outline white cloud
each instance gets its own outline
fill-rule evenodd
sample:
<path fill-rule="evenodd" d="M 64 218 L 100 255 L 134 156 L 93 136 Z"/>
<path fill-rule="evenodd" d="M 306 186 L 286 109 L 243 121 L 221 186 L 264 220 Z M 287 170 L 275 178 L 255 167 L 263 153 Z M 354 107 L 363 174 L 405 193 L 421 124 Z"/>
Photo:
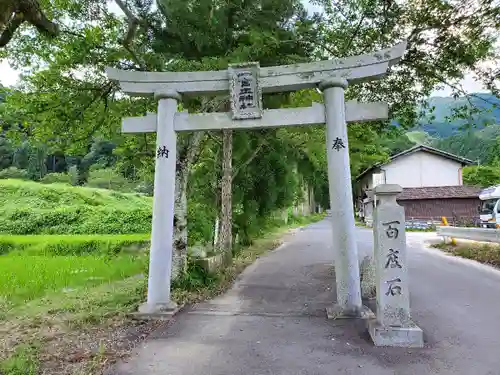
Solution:
<path fill-rule="evenodd" d="M 470 93 L 485 92 L 487 91 L 482 83 L 477 81 L 476 76 L 472 73 L 470 73 L 465 75 L 464 79 L 460 83 L 460 84 L 466 92 Z M 451 87 L 447 86 L 436 90 L 430 95 L 435 96 L 451 96 L 453 91 Z"/>

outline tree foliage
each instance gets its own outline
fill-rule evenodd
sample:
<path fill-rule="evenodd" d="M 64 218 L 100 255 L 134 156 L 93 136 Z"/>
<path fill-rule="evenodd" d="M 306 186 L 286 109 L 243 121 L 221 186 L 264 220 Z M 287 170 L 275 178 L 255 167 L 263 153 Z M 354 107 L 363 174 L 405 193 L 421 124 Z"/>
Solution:
<path fill-rule="evenodd" d="M 487 165 L 485 166 L 471 166 L 463 168 L 463 180 L 464 184 L 483 187 L 487 187 L 500 184 L 500 166 L 496 165 L 496 166 Z"/>
<path fill-rule="evenodd" d="M 327 1 L 319 0 L 314 2 L 323 5 L 327 13 L 323 37 L 318 42 L 326 56 L 338 57 L 368 52 L 387 47 L 402 39 L 408 40 L 407 52 L 401 62 L 393 68 L 391 74 L 384 80 L 368 83 L 351 91 L 351 95 L 363 99 L 387 101 L 391 106 L 392 118 L 396 120 L 404 127 L 412 127 L 420 114 L 415 111 L 415 104 L 420 103 L 425 110 L 425 100 L 436 87 L 450 86 L 456 95 L 467 93 L 458 83 L 464 76 L 466 72 L 474 71 L 494 94 L 498 92 L 497 70 L 489 68 L 482 63 L 487 62 L 495 63 L 498 57 L 495 45 L 498 35 L 497 31 L 500 24 L 500 6 L 493 0 L 478 1 L 474 0 L 427 0 L 398 2 L 394 1 L 365 1 L 351 0 Z M 455 111 L 455 115 L 469 116 L 471 108 L 458 107 Z"/>

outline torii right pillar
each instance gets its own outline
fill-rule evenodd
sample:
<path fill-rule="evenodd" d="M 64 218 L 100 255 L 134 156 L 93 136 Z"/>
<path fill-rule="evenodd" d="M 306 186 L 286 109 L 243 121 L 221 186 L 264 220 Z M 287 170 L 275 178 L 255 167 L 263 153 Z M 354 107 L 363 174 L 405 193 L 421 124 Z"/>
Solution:
<path fill-rule="evenodd" d="M 357 245 L 355 235 L 355 224 L 348 143 L 347 129 L 345 113 L 345 105 L 344 92 L 348 84 L 346 79 L 333 77 L 322 81 L 319 85 L 320 90 L 324 92 L 324 99 L 326 122 L 326 140 L 331 220 L 333 239 L 337 302 L 333 307 L 327 308 L 327 314 L 329 318 L 351 318 L 362 317 L 366 310 L 362 306 L 360 283 L 360 276 Z"/>

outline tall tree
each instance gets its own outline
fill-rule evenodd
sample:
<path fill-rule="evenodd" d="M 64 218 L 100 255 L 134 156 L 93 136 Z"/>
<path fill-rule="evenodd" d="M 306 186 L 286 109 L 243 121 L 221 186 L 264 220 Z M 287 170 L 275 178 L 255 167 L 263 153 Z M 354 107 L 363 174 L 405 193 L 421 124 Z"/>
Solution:
<path fill-rule="evenodd" d="M 305 61 L 313 51 L 311 21 L 307 19 L 306 14 L 300 2 L 295 0 L 279 1 L 239 1 L 225 2 L 201 1 L 181 2 L 174 0 L 161 0 L 160 9 L 167 20 L 167 26 L 161 32 L 163 45 L 156 44 L 156 49 L 196 62 L 208 59 L 214 62 L 217 68 L 225 68 L 229 62 L 259 61 L 262 66 L 301 61 Z M 221 203 L 220 227 L 217 246 L 227 254 L 231 254 L 232 224 L 232 150 L 233 136 L 231 130 L 224 130 L 222 137 L 222 175 L 220 187 Z M 221 109 L 228 110 L 227 102 Z"/>
<path fill-rule="evenodd" d="M 1 52 L 15 64 L 31 63 L 31 76 L 25 78 L 21 90 L 12 95 L 10 102 L 11 110 L 17 109 L 26 127 L 38 138 L 82 156 L 88 153 L 91 140 L 96 137 L 114 138 L 122 116 L 138 114 L 153 110 L 156 105 L 147 99 L 116 99 L 117 87 L 103 77 L 103 68 L 110 65 L 125 69 L 160 71 L 165 70 L 206 70 L 226 68 L 228 63 L 246 60 L 258 60 L 263 65 L 287 63 L 307 60 L 314 48 L 314 23 L 308 19 L 299 1 L 243 1 L 235 2 L 191 1 L 187 3 L 176 0 L 162 1 L 155 10 L 151 1 L 116 2 L 123 11 L 124 17 L 113 14 L 97 0 L 80 1 L 66 0 L 51 10 L 62 30 L 59 38 L 49 41 L 43 38 L 26 39 L 22 37 L 14 39 L 7 50 Z M 187 182 L 192 167 L 207 141 L 206 133 L 199 132 L 179 136 L 176 184 L 176 205 L 174 239 L 174 264 L 178 270 L 184 268 L 187 243 Z M 191 111 L 220 111 L 227 107 L 226 98 L 194 98 L 184 101 L 183 106 Z M 151 138 L 143 141 L 137 138 L 132 142 L 118 141 L 117 152 L 123 154 L 122 145 L 132 146 L 143 155 L 154 156 Z M 226 246 L 230 248 L 231 222 L 223 224 Z M 224 209 L 226 219 L 230 214 L 231 201 Z M 226 189 L 232 179 L 226 174 Z M 252 150 L 246 157 L 253 159 Z M 226 196 L 231 196 L 231 191 L 226 191 Z M 94 5 L 95 11 L 87 12 Z M 230 155 L 226 152 L 226 164 Z"/>

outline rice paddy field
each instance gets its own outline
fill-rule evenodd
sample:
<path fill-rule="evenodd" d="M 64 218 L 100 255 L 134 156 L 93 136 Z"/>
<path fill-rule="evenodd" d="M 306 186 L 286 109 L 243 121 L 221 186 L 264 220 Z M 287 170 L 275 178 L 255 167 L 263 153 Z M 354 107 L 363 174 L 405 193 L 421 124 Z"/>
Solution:
<path fill-rule="evenodd" d="M 0 272 L 3 280 L 0 286 L 0 298 L 3 302 L 0 306 L 0 312 L 7 313 L 10 309 L 37 298 L 56 293 L 71 293 L 77 291 L 80 286 L 93 286 L 119 280 L 145 272 L 147 259 L 145 255 L 131 255 L 127 254 L 110 257 L 105 255 L 92 255 L 76 256 L 72 255 L 60 256 L 28 255 L 11 255 L 0 257 Z"/>
<path fill-rule="evenodd" d="M 0 311 L 0 375 L 26 375 L 42 373 L 39 352 L 47 345 L 47 334 L 40 334 L 50 328 L 50 337 L 57 337 L 57 342 L 65 342 L 66 349 L 58 350 L 59 354 L 66 353 L 74 340 L 74 336 L 82 332 L 71 328 L 87 324 L 98 328 L 107 316 L 116 316 L 133 308 L 133 304 L 144 299 L 145 275 L 147 271 L 151 216 L 151 198 L 101 189 L 75 187 L 59 184 L 45 185 L 29 181 L 0 180 Z"/>

